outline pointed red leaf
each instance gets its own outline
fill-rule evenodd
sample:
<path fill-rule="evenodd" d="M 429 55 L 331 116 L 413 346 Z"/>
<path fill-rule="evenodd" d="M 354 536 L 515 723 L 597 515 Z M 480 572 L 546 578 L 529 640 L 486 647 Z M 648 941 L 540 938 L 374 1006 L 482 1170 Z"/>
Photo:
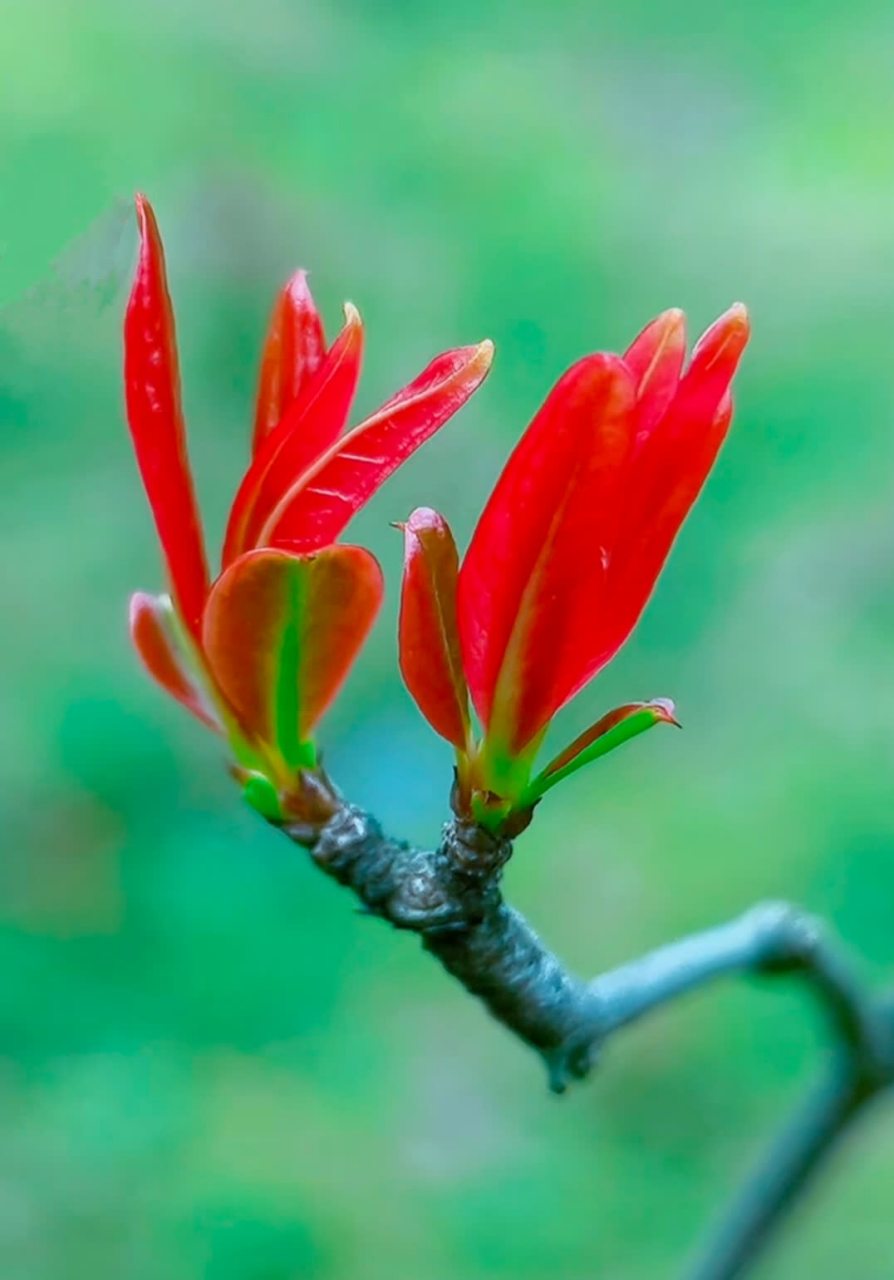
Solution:
<path fill-rule="evenodd" d="M 337 538 L 354 514 L 399 466 L 467 401 L 488 373 L 493 353 L 493 345 L 488 340 L 478 345 L 442 353 L 414 380 L 376 413 L 337 442 L 301 476 L 294 472 L 294 480 L 268 513 L 256 539 L 257 544 L 307 550 L 326 545 Z"/>
<path fill-rule="evenodd" d="M 644 329 L 625 353 L 624 360 L 636 381 L 637 407 L 637 442 L 638 448 L 663 416 L 676 393 L 685 355 L 685 315 L 678 309 L 671 309 L 661 314 Z"/>
<path fill-rule="evenodd" d="M 653 589 L 676 536 L 703 487 L 728 430 L 733 413 L 729 388 L 750 334 L 746 310 L 737 304 L 715 322 L 694 349 L 691 362 L 665 418 L 657 425 L 636 458 L 612 575 L 612 615 L 616 623 L 610 646 L 615 653 L 633 629 Z"/>
<path fill-rule="evenodd" d="M 322 322 L 312 297 L 304 271 L 297 271 L 287 282 L 279 294 L 275 303 L 262 356 L 252 450 L 256 455 L 262 442 L 278 423 L 321 364 L 326 350 Z"/>
<path fill-rule="evenodd" d="M 467 689 L 463 673 L 456 610 L 458 555 L 452 534 L 444 518 L 430 508 L 417 508 L 402 527 L 405 538 L 405 554 L 399 625 L 400 668 L 407 687 L 425 717 L 437 732 L 461 750 L 468 744 L 470 726 Z"/>
<path fill-rule="evenodd" d="M 248 552 L 232 564 L 214 584 L 205 613 L 203 636 L 205 653 L 211 671 L 252 741 L 274 748 L 287 766 L 298 767 L 306 758 L 305 745 L 315 725 L 339 689 L 375 618 L 382 598 L 382 574 L 372 554 L 358 547 L 334 546 L 305 557 L 268 549 Z"/>
<path fill-rule="evenodd" d="M 617 622 L 617 650 L 634 628 L 668 557 L 674 542 L 708 477 L 730 426 L 733 410 L 732 399 L 727 395 L 696 447 L 690 451 L 688 468 L 668 475 L 666 488 L 653 508 L 648 525 L 626 543 L 619 558 L 619 573 L 612 587 L 613 612 Z"/>
<path fill-rule="evenodd" d="M 593 675 L 601 642 L 608 561 L 624 498 L 621 482 L 631 453 L 635 420 L 635 389 L 631 373 L 619 357 L 600 353 L 579 361 L 558 382 L 512 454 L 481 517 L 459 576 L 459 621 L 465 671 L 474 702 L 493 742 L 511 756 L 518 755 L 573 693 Z"/>
<path fill-rule="evenodd" d="M 688 470 L 690 449 L 698 453 L 702 438 L 708 433 L 729 390 L 738 365 L 750 336 L 748 313 L 742 304 L 735 304 L 707 329 L 694 348 L 689 364 L 666 414 L 637 458 L 637 486 L 645 489 L 650 500 L 666 488 L 668 467 L 672 472 Z"/>
<path fill-rule="evenodd" d="M 447 392 L 451 390 L 453 375 L 475 376 L 483 370 L 482 378 L 489 370 L 494 354 L 493 345 L 488 339 L 474 346 L 449 349 L 439 354 L 409 383 L 392 395 L 367 422 L 381 419 L 397 407 L 410 401 L 416 401 L 425 394 L 439 391 L 446 387 Z M 469 369 L 470 361 L 474 362 L 474 369 Z"/>
<path fill-rule="evenodd" d="M 265 544 L 258 536 L 272 506 L 276 505 L 283 493 L 325 453 L 342 432 L 355 394 L 362 361 L 363 329 L 359 314 L 351 304 L 345 304 L 345 326 L 317 369 L 274 429 L 266 436 L 241 483 L 231 509 L 224 541 L 223 562 L 224 568 L 245 550 Z"/>
<path fill-rule="evenodd" d="M 201 526 L 187 455 L 173 312 L 167 287 L 163 247 L 153 211 L 146 197 L 137 195 L 136 205 L 140 237 L 140 253 L 124 324 L 126 405 L 128 420 L 142 480 L 149 499 L 167 565 L 173 597 L 188 629 L 197 636 L 208 580 Z"/>
<path fill-rule="evenodd" d="M 167 597 L 156 597 L 138 591 L 131 597 L 129 621 L 132 642 L 146 669 L 165 691 L 182 704 L 210 728 L 219 731 L 220 727 L 216 717 L 193 674 L 177 640 L 170 602 Z"/>

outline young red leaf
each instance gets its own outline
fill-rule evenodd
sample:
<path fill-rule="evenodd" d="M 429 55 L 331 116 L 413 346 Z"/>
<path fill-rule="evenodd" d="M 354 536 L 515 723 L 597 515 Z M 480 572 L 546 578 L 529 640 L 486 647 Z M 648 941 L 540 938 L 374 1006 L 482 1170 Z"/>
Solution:
<path fill-rule="evenodd" d="M 339 440 L 302 475 L 293 472 L 293 483 L 282 491 L 275 505 L 269 510 L 255 540 L 259 544 L 305 551 L 329 544 L 339 536 L 351 518 L 393 472 L 464 404 L 488 374 L 494 346 L 487 340 L 477 346 L 455 349 L 437 357 L 420 376 L 384 405 L 382 409 Z"/>
<path fill-rule="evenodd" d="M 578 362 L 559 380 L 511 456 L 480 519 L 459 576 L 459 622 L 465 669 L 472 697 L 494 749 L 511 757 L 519 755 L 571 695 L 595 673 L 609 556 L 624 499 L 621 481 L 633 445 L 635 390 L 632 376 L 620 357 L 597 353 Z"/>
<path fill-rule="evenodd" d="M 689 366 L 681 382 L 679 393 L 672 407 L 683 419 L 694 417 L 698 419 L 713 419 L 728 389 L 750 336 L 750 324 L 747 310 L 743 304 L 735 303 L 712 324 L 699 339 L 693 350 Z"/>
<path fill-rule="evenodd" d="M 241 483 L 231 509 L 224 541 L 223 562 L 224 568 L 246 549 L 267 544 L 260 534 L 270 510 L 287 490 L 331 447 L 343 430 L 355 394 L 360 372 L 363 346 L 363 329 L 359 314 L 351 304 L 345 304 L 345 326 L 315 372 L 274 429 L 266 436 Z"/>
<path fill-rule="evenodd" d="M 689 368 L 667 413 L 636 456 L 614 562 L 611 584 L 613 629 L 612 654 L 623 644 L 642 612 L 676 536 L 705 483 L 728 430 L 733 413 L 729 387 L 750 335 L 746 309 L 737 304 L 715 322 L 696 346 Z"/>
<path fill-rule="evenodd" d="M 200 522 L 187 455 L 173 312 L 167 286 L 163 247 L 153 211 L 145 196 L 137 195 L 136 206 L 140 237 L 140 254 L 124 323 L 126 412 L 141 475 L 149 499 L 167 565 L 173 597 L 189 631 L 198 636 L 201 614 L 208 588 L 208 577 Z"/>
<path fill-rule="evenodd" d="M 219 732 L 220 725 L 189 668 L 189 664 L 177 640 L 171 605 L 167 597 L 156 597 L 138 591 L 131 597 L 129 621 L 132 642 L 147 671 L 165 690 L 209 727 Z"/>
<path fill-rule="evenodd" d="M 262 356 L 252 450 L 254 456 L 264 439 L 278 424 L 287 410 L 322 363 L 326 349 L 322 322 L 312 297 L 304 271 L 297 271 L 287 282 L 279 294 L 275 303 Z"/>
<path fill-rule="evenodd" d="M 668 699 L 657 699 L 650 702 L 626 704 L 611 711 L 585 731 L 547 765 L 526 789 L 520 806 L 533 803 L 549 789 L 585 765 L 615 749 L 660 722 L 680 726 L 674 715 L 674 704 Z"/>
<path fill-rule="evenodd" d="M 439 392 L 443 389 L 450 393 L 453 388 L 452 379 L 459 374 L 461 382 L 465 376 L 481 373 L 481 379 L 488 372 L 494 351 L 493 344 L 488 340 L 475 346 L 450 349 L 433 358 L 416 378 L 392 395 L 367 422 L 381 419 L 397 407 L 411 401 L 415 401 L 430 392 Z M 469 369 L 470 360 L 476 363 L 473 369 Z"/>
<path fill-rule="evenodd" d="M 308 739 L 315 725 L 339 689 L 375 618 L 382 598 L 382 574 L 372 554 L 358 547 L 334 546 L 304 557 L 270 549 L 248 552 L 229 567 L 213 587 L 205 613 L 203 636 L 205 654 L 211 671 L 250 739 L 275 749 L 287 767 L 299 767 L 308 761 Z"/>
<path fill-rule="evenodd" d="M 635 480 L 639 494 L 651 505 L 666 491 L 669 472 L 676 474 L 690 469 L 692 456 L 700 452 L 702 439 L 709 434 L 726 396 L 750 335 L 747 312 L 741 304 L 735 304 L 707 329 L 693 350 L 689 366 L 681 379 L 675 396 L 661 422 L 638 454 Z M 640 507 L 637 503 L 625 518 L 628 524 L 633 522 Z M 637 521 L 643 526 L 648 522 L 644 517 Z"/>
<path fill-rule="evenodd" d="M 685 315 L 678 309 L 671 309 L 661 314 L 644 329 L 625 353 L 624 360 L 635 380 L 637 400 L 637 445 L 643 442 L 663 416 L 676 393 L 685 356 Z"/>
<path fill-rule="evenodd" d="M 399 625 L 399 652 L 400 668 L 407 687 L 425 717 L 437 732 L 461 750 L 468 745 L 470 727 L 467 689 L 463 673 L 456 610 L 458 555 L 452 534 L 444 518 L 430 508 L 419 508 L 413 511 L 403 529 L 405 540 L 405 554 Z"/>

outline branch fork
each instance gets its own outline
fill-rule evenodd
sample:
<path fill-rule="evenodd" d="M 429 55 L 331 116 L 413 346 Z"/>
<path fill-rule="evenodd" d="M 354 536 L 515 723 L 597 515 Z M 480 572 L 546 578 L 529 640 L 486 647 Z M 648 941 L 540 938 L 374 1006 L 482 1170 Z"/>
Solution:
<path fill-rule="evenodd" d="M 685 937 L 587 981 L 572 974 L 541 940 L 524 918 L 503 900 L 500 876 L 513 851 L 512 841 L 456 816 L 445 824 L 438 847 L 426 851 L 385 835 L 375 817 L 343 800 L 322 770 L 314 774 L 318 820 L 279 825 L 288 837 L 307 849 L 318 868 L 355 893 L 365 911 L 421 938 L 423 946 L 507 1028 L 542 1057 L 551 1089 L 558 1094 L 590 1073 L 602 1046 L 613 1034 L 657 1008 L 720 977 L 735 974 L 800 977 L 820 1007 L 836 1045 L 834 1072 L 786 1131 L 687 1273 L 688 1280 L 729 1280 L 742 1275 L 847 1127 L 869 1101 L 894 1084 L 894 1001 L 867 995 L 839 946 L 822 922 L 784 901 L 757 905 L 731 922 Z"/>

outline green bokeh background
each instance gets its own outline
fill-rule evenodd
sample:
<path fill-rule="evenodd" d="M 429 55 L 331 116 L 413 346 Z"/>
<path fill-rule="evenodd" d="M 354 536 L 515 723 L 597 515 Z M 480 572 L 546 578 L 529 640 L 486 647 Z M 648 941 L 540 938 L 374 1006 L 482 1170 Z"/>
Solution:
<path fill-rule="evenodd" d="M 795 992 L 731 983 L 660 1015 L 612 1047 L 597 1078 L 559 1102 L 547 1094 L 539 1064 L 444 978 L 413 942 L 355 914 L 352 901 L 240 805 L 215 742 L 148 684 L 128 648 L 124 619 L 128 591 L 161 585 L 158 555 L 123 426 L 119 332 L 136 239 L 128 201 L 137 186 L 152 194 L 165 233 L 181 337 L 187 411 L 201 493 L 216 535 L 246 451 L 257 355 L 271 297 L 288 270 L 306 264 L 332 329 L 345 296 L 361 306 L 369 332 L 360 410 L 372 408 L 442 347 L 491 335 L 499 351 L 492 378 L 473 404 L 385 488 L 352 529 L 385 563 L 390 603 L 322 737 L 335 776 L 397 831 L 430 842 L 444 817 L 450 753 L 425 727 L 398 680 L 392 638 L 401 546 L 388 524 L 422 501 L 443 508 L 464 540 L 504 457 L 555 376 L 587 349 L 620 347 L 660 308 L 683 305 L 696 331 L 737 297 L 750 304 L 755 327 L 732 437 L 635 636 L 617 662 L 560 717 L 559 741 L 620 700 L 675 696 L 686 732 L 656 731 L 551 794 L 508 871 L 508 892 L 572 966 L 588 973 L 771 896 L 794 898 L 831 917 L 877 980 L 894 968 L 894 383 L 894 193 L 892 15 L 884 0 L 706 3 L 351 3 L 33 0 L 4 5 L 0 81 L 0 573 L 3 605 L 0 723 L 0 1272 L 5 1280 L 547 1280 L 656 1280 L 677 1274 L 700 1230 L 819 1063 L 821 1028 Z M 858 1133 L 760 1273 L 761 1277 L 881 1280 L 894 1268 L 894 1113 L 880 1108 Z"/>

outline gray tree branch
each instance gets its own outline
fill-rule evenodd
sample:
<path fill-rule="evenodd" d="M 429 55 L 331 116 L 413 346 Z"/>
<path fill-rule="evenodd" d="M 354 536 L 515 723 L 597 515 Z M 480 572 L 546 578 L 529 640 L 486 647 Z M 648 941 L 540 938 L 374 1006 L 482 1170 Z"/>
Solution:
<path fill-rule="evenodd" d="M 371 815 L 336 798 L 331 816 L 314 826 L 299 824 L 283 827 L 287 835 L 308 849 L 319 868 L 355 893 L 367 911 L 421 938 L 424 947 L 505 1026 L 543 1057 L 554 1092 L 587 1075 L 608 1037 L 656 1008 L 720 977 L 740 973 L 799 976 L 825 1014 L 836 1048 L 836 1069 L 771 1150 L 688 1273 L 692 1280 L 729 1280 L 742 1275 L 852 1120 L 870 1100 L 894 1083 L 894 1005 L 865 992 L 844 953 L 819 922 L 784 902 L 763 904 L 728 923 L 682 939 L 586 982 L 571 974 L 543 943 L 521 915 L 506 904 L 500 890 L 501 873 L 512 852 L 511 842 L 455 819 L 445 825 L 439 847 L 424 851 L 387 837 Z"/>
<path fill-rule="evenodd" d="M 876 1095 L 877 1089 L 854 1071 L 850 1056 L 843 1056 L 804 1102 L 778 1136 L 708 1238 L 687 1274 L 689 1280 L 728 1280 L 745 1274 L 751 1263 L 755 1261 L 776 1226 L 780 1224 L 821 1169 L 825 1159 L 837 1145 L 867 1102 Z"/>

